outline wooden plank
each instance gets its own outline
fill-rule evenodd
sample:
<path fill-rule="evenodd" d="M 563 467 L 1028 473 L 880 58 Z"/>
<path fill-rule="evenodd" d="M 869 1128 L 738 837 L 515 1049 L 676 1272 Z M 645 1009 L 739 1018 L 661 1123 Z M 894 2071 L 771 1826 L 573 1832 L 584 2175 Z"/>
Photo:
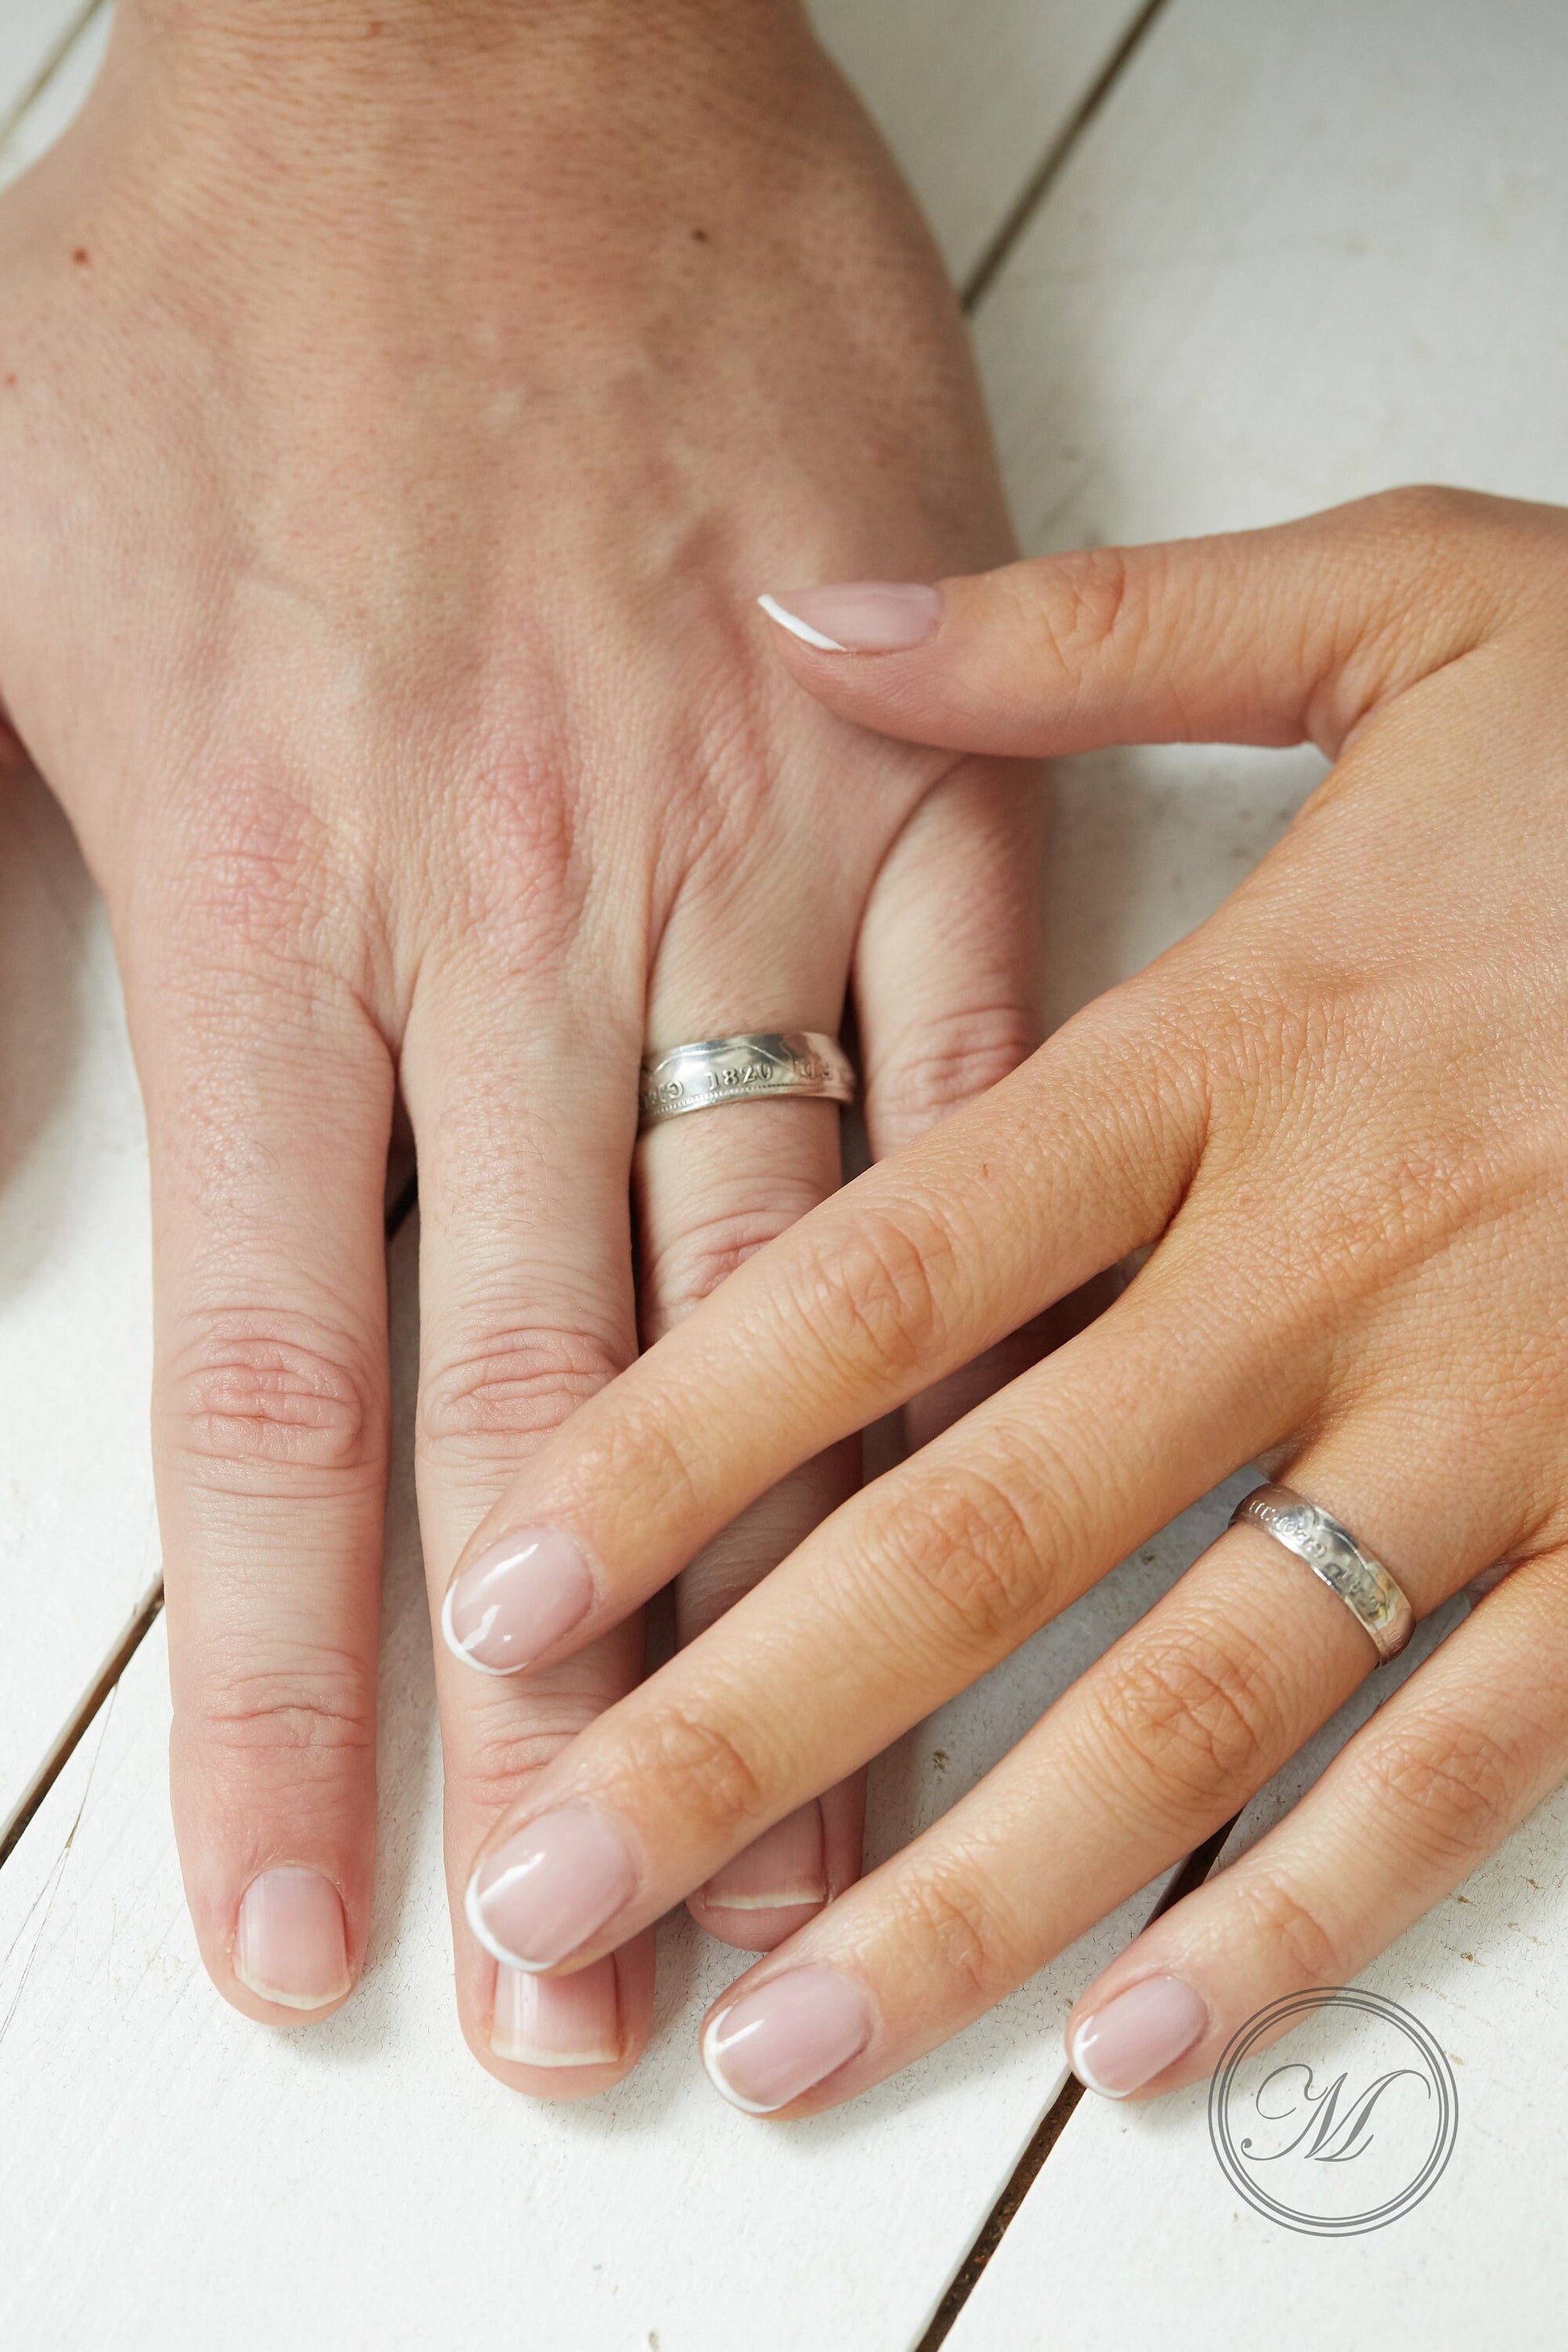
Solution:
<path fill-rule="evenodd" d="M 89 12 L 95 0 L 7 0 L 0 16 L 0 136 L 32 97 Z"/>
<path fill-rule="evenodd" d="M 956 282 L 968 278 L 1037 166 L 1059 138 L 1140 13 L 1138 0 L 816 0 L 811 11 L 825 42 L 865 100 L 910 177 Z"/>
<path fill-rule="evenodd" d="M 1434 2034 L 1455 2069 L 1459 2115 L 1452 2160 L 1426 2200 L 1383 2229 L 1330 2242 L 1268 2221 L 1236 2193 L 1215 2160 L 1202 2084 L 1144 2110 L 1084 2098 L 947 2339 L 947 2352 L 1026 2352 L 1059 2345 L 1075 2352 L 1207 2352 L 1215 2345 L 1258 2343 L 1276 2352 L 1420 2345 L 1423 2352 L 1473 2352 L 1478 2346 L 1553 2344 L 1562 2339 L 1562 2215 L 1568 2207 L 1568 2144 L 1558 2124 L 1563 2087 L 1568 2081 L 1568 2000 L 1560 1963 L 1568 1899 L 1568 1790 L 1560 1790 L 1492 1860 L 1356 1980 L 1412 2011 Z M 1280 2057 L 1317 2054 L 1306 2028 Z"/>
<path fill-rule="evenodd" d="M 1568 167 L 1556 106 L 1568 66 L 1568 20 L 1543 0 L 1508 0 L 1479 15 L 1456 0 L 1366 9 L 1355 0 L 1176 0 L 1023 239 L 984 307 L 979 336 L 1014 499 L 1037 549 L 1263 522 L 1400 479 L 1437 478 L 1568 503 L 1568 453 L 1561 430 L 1568 334 L 1559 294 L 1568 257 Z M 1555 1960 L 1568 1919 L 1568 1794 L 1559 1794 L 1491 1862 L 1361 1979 L 1416 2011 L 1457 2064 L 1462 2105 L 1458 2149 L 1438 2191 L 1388 2231 L 1325 2246 L 1264 2221 L 1230 2190 L 1212 2157 L 1201 2091 L 1142 2110 L 1082 2101 L 947 2340 L 951 2352 L 1024 2352 L 1046 2344 L 1131 2352 L 1258 2340 L 1285 2352 L 1417 2340 L 1435 2352 L 1486 2342 L 1550 2340 L 1557 2330 L 1557 2226 L 1568 2169 L 1554 2112 L 1568 2074 L 1568 2009 Z M 1274 835 L 1312 770 L 1301 757 L 1187 750 L 1074 762 L 1062 772 L 1052 880 L 1058 1012 L 1126 958 L 1105 872 L 1129 858 L 1145 923 L 1147 867 L 1163 866 L 1170 937 L 1221 894 Z M 1223 1858 L 1230 1860 L 1297 1799 L 1373 1701 L 1366 1691 L 1247 1810 Z M 1428 1647 L 1463 1610 L 1457 1603 L 1418 1638 Z"/>
<path fill-rule="evenodd" d="M 508 2342 L 549 2352 L 730 2352 L 743 2341 L 768 2352 L 895 2352 L 912 2342 L 1060 2078 L 1059 2024 L 1073 1988 L 1137 1925 L 1152 1889 L 946 2051 L 844 2114 L 781 2131 L 756 2126 L 717 2100 L 697 2065 L 695 2021 L 738 1963 L 681 1920 L 666 1923 L 657 2041 L 639 2074 L 589 2113 L 520 2102 L 474 2069 L 455 2032 L 439 1842 L 439 1764 L 408 1454 L 416 1234 L 408 1227 L 392 1251 L 401 1419 L 384 1641 L 382 1883 L 371 1966 L 361 1997 L 328 2026 L 297 2037 L 262 2032 L 223 2007 L 200 1971 L 184 1911 L 164 1795 L 167 1701 L 160 1622 L 0 1876 L 0 2011 L 5 2128 L 0 2138 L 0 2342 L 222 2343 L 264 2352 L 279 2342 L 438 2344 L 487 2340 L 503 2314 Z M 953 1800 L 1215 1530 L 1223 1502 L 1204 1507 L 890 1757 L 876 1775 L 870 1842 L 886 1852 Z"/>
<path fill-rule="evenodd" d="M 0 792 L 0 1622 L 5 1630 L 0 1710 L 0 1832 L 16 1812 L 40 1766 L 159 1576 L 159 1560 L 147 1437 L 150 1294 L 144 1132 L 106 922 L 61 814 L 42 786 L 30 778 Z"/>
<path fill-rule="evenodd" d="M 24 112 L 0 138 L 0 187 L 15 178 L 51 145 L 76 115 L 97 75 L 108 45 L 111 11 L 101 0 L 84 18 L 79 4 L 70 12 L 79 26 Z"/>

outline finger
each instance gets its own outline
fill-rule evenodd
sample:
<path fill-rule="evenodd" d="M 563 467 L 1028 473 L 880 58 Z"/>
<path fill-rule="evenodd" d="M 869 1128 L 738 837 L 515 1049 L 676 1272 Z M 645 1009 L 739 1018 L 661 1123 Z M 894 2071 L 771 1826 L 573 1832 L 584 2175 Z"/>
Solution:
<path fill-rule="evenodd" d="M 485 1844 L 468 1895 L 500 1948 L 537 1967 L 591 1958 L 666 1908 L 769 1825 L 875 1753 L 1027 1639 L 1106 1570 L 1265 1442 L 1278 1415 L 1295 1421 L 1314 1372 L 1291 1334 L 1272 1367 L 1250 1303 L 1224 1297 L 1207 1267 L 1177 1283 L 1156 1257 L 1137 1285 L 1088 1330 L 906 1465 L 854 1498 L 721 1622 L 587 1733 Z M 535 1894 L 572 1882 L 583 1895 L 566 1911 L 539 1910 Z M 1199 1331 L 1190 1295 L 1215 1301 Z"/>
<path fill-rule="evenodd" d="M 146 1096 L 152 1155 L 156 1294 L 154 1449 L 164 1549 L 173 1696 L 172 1797 L 185 1885 L 204 1959 L 220 1990 L 247 2014 L 278 2024 L 324 2015 L 345 1997 L 361 1965 L 367 1931 L 374 1843 L 375 1664 L 388 1423 L 382 1192 L 394 1087 L 387 1050 L 346 988 L 301 963 L 286 970 L 201 957 L 193 919 L 126 964 L 132 1029 Z"/>
<path fill-rule="evenodd" d="M 725 1995 L 704 2032 L 708 2071 L 724 2095 L 758 2112 L 811 2112 L 869 2087 L 967 2024 L 1237 1811 L 1374 1667 L 1376 1652 L 1351 1611 L 1269 1537 L 1234 1528 L 1055 1707 L 971 1797 Z M 1331 1496 L 1369 1542 L 1402 1538 L 1401 1572 L 1422 1614 L 1461 1586 L 1510 1524 L 1502 1506 L 1463 1496 L 1461 1480 L 1406 1445 L 1403 1458 L 1368 1444 L 1364 1427 L 1310 1452 L 1289 1474 L 1303 1492 Z M 1120 1962 L 1076 2019 L 1075 2063 L 1105 2090 L 1127 2089 L 1135 2074 L 1215 2047 L 1198 1985 L 1164 1969 L 1159 1993 L 1142 1992 L 1116 2020 L 1113 1990 L 1133 1977 L 1151 1982 L 1169 1933 L 1163 1922 L 1144 1941 L 1142 1963 Z M 1299 1921 L 1282 1908 L 1274 1921 L 1287 1948 Z"/>
<path fill-rule="evenodd" d="M 464 1574 L 519 1530 L 551 1528 L 563 1549 L 531 1556 L 527 1572 L 537 1583 L 542 1662 L 605 1630 L 679 1571 L 707 1542 L 790 1470 L 905 1402 L 1163 1230 L 1202 1150 L 1206 1093 L 1202 1047 L 1144 1008 L 1135 983 L 1070 1024 L 1020 1073 L 804 1218 L 762 1256 L 743 1265 L 612 1388 L 585 1407 L 498 1502 L 461 1564 Z M 593 1596 L 568 1631 L 554 1630 L 567 1586 Z M 973 1247 L 975 1170 L 984 1186 L 985 1247 Z M 1027 1106 L 1012 1100 L 1027 1076 Z"/>
<path fill-rule="evenodd" d="M 675 1328 L 753 1255 L 838 1188 L 841 1173 L 839 1111 L 833 1102 L 738 1102 L 670 1118 L 644 1134 L 636 1159 L 642 1336 L 649 1345 Z M 835 1034 L 840 1024 L 850 924 L 802 919 L 787 898 L 784 905 L 729 912 L 721 930 L 697 908 L 676 911 L 656 962 L 648 1005 L 649 1036 L 656 1045 L 743 1031 L 805 1028 Z M 745 1949 L 765 1949 L 803 1924 L 859 1874 L 864 1806 L 862 1774 L 811 1796 L 690 1895 L 689 1908 L 708 1932 Z M 858 1484 L 859 1447 L 848 1439 L 795 1469 L 708 1541 L 678 1580 L 675 1623 L 679 1643 L 689 1643 L 756 1585 Z M 737 972 L 736 940 L 748 943 Z"/>
<path fill-rule="evenodd" d="M 1163 2093 L 1210 2071 L 1238 2026 L 1284 1995 L 1310 1987 L 1342 1984 L 1465 1878 L 1568 1773 L 1568 1558 L 1558 1550 L 1518 1567 L 1352 1740 L 1281 1825 L 1140 1937 L 1074 2007 L 1068 2041 L 1080 2075 L 1112 2096 Z"/>
<path fill-rule="evenodd" d="M 861 923 L 855 975 L 868 1139 L 876 1159 L 900 1149 L 1011 1074 L 1038 1044 L 1040 982 L 1037 881 L 1041 859 L 1044 806 L 1036 774 L 1016 767 L 965 761 L 928 794 L 887 856 Z M 917 1448 L 1035 1360 L 1039 1336 L 1026 1326 L 905 1407 L 904 1423 L 908 1444 Z"/>
<path fill-rule="evenodd" d="M 416 1465 L 432 1608 L 446 1638 L 436 1645 L 445 1772 L 447 1843 L 459 2017 L 472 2053 L 504 2082 L 537 2096 L 576 2097 L 600 2091 L 631 2068 L 647 2038 L 653 1991 L 652 1937 L 638 1937 L 567 1991 L 500 1966 L 472 1931 L 462 1908 L 463 1882 L 477 1841 L 583 1727 L 635 1685 L 641 1669 L 641 1628 L 635 1616 L 565 1664 L 539 1675 L 512 1673 L 515 1627 L 489 1592 L 454 1616 L 448 1585 L 455 1559 L 519 1461 L 636 1352 L 627 1188 L 640 1039 L 607 1008 L 640 1002 L 641 989 L 602 942 L 582 940 L 580 953 L 602 953 L 605 979 L 589 990 L 579 971 L 520 964 L 515 946 L 479 931 L 456 950 L 427 957 L 405 1042 L 402 1074 L 419 1148 L 421 1202 L 421 1369 Z"/>
<path fill-rule="evenodd" d="M 1310 738 L 1335 757 L 1351 731 L 1388 697 L 1477 646 L 1521 601 L 1520 536 L 1546 535 L 1560 549 L 1564 525 L 1553 510 L 1447 491 L 1394 491 L 1273 529 L 1132 549 L 1101 549 L 1030 561 L 938 585 L 856 583 L 764 599 L 781 626 L 774 644 L 798 678 L 836 712 L 890 734 L 952 748 L 1027 755 L 1072 753 L 1111 742 L 1201 740 L 1287 744 Z"/>

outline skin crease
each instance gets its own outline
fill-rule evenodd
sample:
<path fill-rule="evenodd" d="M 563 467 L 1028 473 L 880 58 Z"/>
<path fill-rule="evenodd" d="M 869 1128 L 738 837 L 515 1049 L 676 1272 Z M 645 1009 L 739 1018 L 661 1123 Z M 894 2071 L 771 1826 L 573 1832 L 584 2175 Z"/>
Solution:
<path fill-rule="evenodd" d="M 837 1181 L 837 1118 L 822 1105 L 765 1106 L 658 1131 L 637 1154 L 637 1302 L 627 1199 L 641 1045 L 752 1024 L 837 1028 L 853 982 L 875 1148 L 899 1140 L 1016 1064 L 1031 1044 L 1030 793 L 999 765 L 884 743 L 823 713 L 775 667 L 753 599 L 768 583 L 995 561 L 1008 541 L 964 341 L 939 263 L 884 152 L 791 5 L 703 5 L 184 6 L 123 0 L 106 70 L 81 121 L 0 205 L 0 687 L 14 730 L 64 804 L 109 902 L 153 1149 L 158 1328 L 154 1424 L 171 1628 L 175 1827 L 204 1959 L 227 1999 L 265 2022 L 298 2024 L 235 1976 L 237 1906 L 258 1871 L 316 1868 L 342 1895 L 351 1969 L 363 1961 L 371 1894 L 377 1586 L 388 1437 L 381 1190 L 398 1091 L 419 1141 L 422 1234 L 421 1515 L 435 1603 L 471 1529 L 543 1433 L 697 1298 Z M 455 1899 L 478 1839 L 547 1759 L 641 1670 L 632 1623 L 542 1678 L 482 1685 L 437 1646 Z M 459 2011 L 474 2054 L 509 2083 L 554 2097 L 602 2087 L 636 2060 L 652 2001 L 649 1940 L 618 1957 L 620 2061 L 541 2075 L 489 2052 L 495 1968 L 454 1910 Z M 855 1457 L 842 1446 L 787 1481 L 707 1561 L 682 1622 L 697 1628 L 849 1492 Z M 824 1799 L 829 1884 L 858 1869 L 858 1784 Z M 781 1923 L 719 1917 L 699 1913 L 756 1949 Z"/>
<path fill-rule="evenodd" d="M 1415 489 L 1265 532 L 1048 559 L 942 584 L 939 625 L 922 646 L 872 656 L 815 651 L 780 632 L 779 657 L 824 704 L 902 738 L 1031 756 L 1129 740 L 1318 741 L 1337 764 L 1286 837 L 1208 923 L 1059 1031 L 1022 1071 L 797 1223 L 540 1450 L 480 1534 L 536 1518 L 569 1530 L 602 1563 L 602 1604 L 558 1655 L 634 1606 L 788 1463 L 934 1381 L 1100 1267 L 1147 1250 L 1137 1276 L 1094 1324 L 838 1511 L 736 1608 L 557 1758 L 479 1854 L 574 1806 L 616 1827 L 635 1891 L 558 1966 L 591 1962 L 775 1818 L 968 1685 L 1226 1475 L 1255 1461 L 1324 1506 L 1395 1572 L 1420 1619 L 1498 1567 L 1510 1570 L 1357 1734 L 1289 1819 L 1140 1937 L 1076 2005 L 1068 2046 L 1134 1984 L 1171 1977 L 1199 2029 L 1130 2086 L 1152 2095 L 1208 2074 L 1236 2026 L 1285 1992 L 1344 1982 L 1468 1874 L 1568 1771 L 1568 1236 L 1565 886 L 1568 882 L 1567 513 L 1447 491 Z M 800 1968 L 856 1988 L 861 2047 L 779 2111 L 807 2115 L 863 2091 L 958 2031 L 1239 1810 L 1373 1669 L 1374 1650 L 1350 1611 L 1264 1533 L 1228 1531 L 967 1797 L 729 1989 L 715 2016 Z"/>

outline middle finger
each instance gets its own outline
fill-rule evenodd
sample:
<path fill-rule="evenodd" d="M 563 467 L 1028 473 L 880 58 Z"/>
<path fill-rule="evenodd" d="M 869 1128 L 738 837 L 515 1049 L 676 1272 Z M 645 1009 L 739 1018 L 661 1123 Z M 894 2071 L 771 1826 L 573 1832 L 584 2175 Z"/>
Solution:
<path fill-rule="evenodd" d="M 1223 1310 L 1219 1268 L 1191 1265 L 1174 1276 L 1163 1253 L 1116 1306 L 1052 1358 L 842 1508 L 757 1591 L 583 1738 L 488 1842 L 468 1893 L 469 1914 L 518 1965 L 545 1969 L 604 1951 L 686 1894 L 771 1823 L 860 1765 L 1016 1648 L 1110 1567 L 1237 1465 L 1300 1423 L 1310 1381 L 1304 1351 L 1288 1349 L 1269 1379 L 1256 1319 L 1235 1294 Z"/>

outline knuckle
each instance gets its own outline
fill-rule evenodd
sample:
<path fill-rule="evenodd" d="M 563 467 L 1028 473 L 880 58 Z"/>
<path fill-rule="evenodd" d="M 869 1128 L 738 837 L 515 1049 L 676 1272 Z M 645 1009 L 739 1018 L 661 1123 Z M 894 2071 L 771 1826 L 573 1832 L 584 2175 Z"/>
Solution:
<path fill-rule="evenodd" d="M 1363 1760 L 1363 1769 L 1378 1812 L 1418 1867 L 1466 1865 L 1494 1848 L 1511 1831 L 1517 1818 L 1521 1777 L 1518 1763 L 1497 1735 L 1480 1725 L 1440 1720 L 1403 1727 L 1388 1727 Z"/>
<path fill-rule="evenodd" d="M 978 1885 L 951 1871 L 940 1874 L 922 1874 L 900 1891 L 903 1917 L 936 1981 L 963 1988 L 967 2006 L 984 2011 L 1013 1988 L 1021 1971 L 1016 1969 L 998 1919 Z"/>
<path fill-rule="evenodd" d="M 864 1548 L 875 1587 L 897 1609 L 900 1627 L 924 1625 L 934 1654 L 942 1659 L 993 1658 L 1031 1632 L 1046 1606 L 1048 1577 L 1031 1520 L 1001 1479 L 971 1468 L 952 1468 L 921 1487 L 916 1508 L 907 1494 L 870 1524 Z"/>
<path fill-rule="evenodd" d="M 1312 1907 L 1276 1872 L 1263 1870 L 1243 1875 L 1239 1872 L 1230 1889 L 1254 1935 L 1291 1969 L 1302 1985 L 1330 1981 L 1340 1974 L 1339 1947 Z"/>
<path fill-rule="evenodd" d="M 1279 1714 L 1267 1659 L 1229 1628 L 1223 1636 L 1202 1631 L 1142 1643 L 1121 1666 L 1101 1701 L 1107 1723 L 1134 1752 L 1142 1780 L 1151 1790 L 1170 1791 L 1184 1814 L 1189 1804 L 1252 1787 L 1264 1773 L 1279 1740 Z"/>
<path fill-rule="evenodd" d="M 810 1182 L 803 1180 L 793 1191 L 775 1183 L 771 1199 L 714 1214 L 688 1224 L 648 1250 L 644 1260 L 644 1286 L 663 1327 L 677 1319 L 718 1288 L 727 1276 L 790 1228 L 816 1203 L 819 1196 Z"/>
<path fill-rule="evenodd" d="M 804 1235 L 799 1254 L 782 1276 L 794 1293 L 795 1323 L 829 1360 L 853 1377 L 902 1382 L 921 1371 L 943 1338 L 947 1318 L 944 1304 L 957 1267 L 954 1239 L 942 1215 L 907 1198 L 895 1209 L 864 1210 L 852 1223 L 839 1217 Z"/>
<path fill-rule="evenodd" d="M 550 1690 L 531 1690 L 521 1710 L 515 1691 L 493 1696 L 465 1695 L 471 1711 L 465 1717 L 461 1754 L 449 1761 L 449 1779 L 476 1799 L 481 1811 L 501 1812 L 605 1710 L 604 1692 L 574 1691 L 557 1674 Z"/>
<path fill-rule="evenodd" d="M 248 1775 L 275 1763 L 292 1774 L 313 1769 L 335 1774 L 343 1765 L 374 1758 L 375 1744 L 375 1696 L 374 1670 L 355 1657 L 322 1651 L 272 1667 L 231 1664 L 207 1675 L 194 1704 L 178 1711 L 176 1722 L 184 1747 L 199 1752 L 204 1768 L 210 1769 L 217 1757 L 226 1757 Z"/>
<path fill-rule="evenodd" d="M 458 1343 L 429 1364 L 423 1380 L 418 1413 L 418 1436 L 421 1447 L 440 1450 L 506 1444 L 552 1430 L 623 1369 L 614 1349 L 588 1329 L 558 1328 L 489 1331 L 475 1341 Z"/>
<path fill-rule="evenodd" d="M 1047 664 L 1076 679 L 1129 632 L 1141 633 L 1145 620 L 1134 592 L 1137 575 L 1121 549 L 1104 547 L 1077 551 L 1031 565 L 1016 566 L 996 576 L 1010 583 L 1020 604 L 1021 635 L 1037 640 L 1037 651 Z"/>
<path fill-rule="evenodd" d="M 763 1775 L 736 1732 L 666 1701 L 626 1727 L 626 1780 L 640 1795 L 639 1809 L 646 1809 L 650 1788 L 660 1817 L 683 1822 L 701 1839 L 723 1840 L 747 1831 L 764 1810 Z"/>
<path fill-rule="evenodd" d="M 172 1354 L 162 1385 L 162 1415 L 179 1452 L 210 1485 L 224 1472 L 283 1472 L 297 1477 L 342 1478 L 384 1469 L 388 1443 L 384 1372 L 363 1340 L 307 1315 L 225 1308 L 204 1314 Z"/>
<path fill-rule="evenodd" d="M 331 929 L 335 910 L 358 903 L 362 896 L 344 869 L 344 845 L 302 790 L 273 773 L 226 758 L 199 777 L 194 814 L 179 834 L 177 857 L 149 877 L 161 899 L 173 901 L 174 921 L 165 918 L 138 929 L 158 943 L 173 977 L 272 968 L 309 961 Z M 221 1010 L 221 993 L 211 982 L 207 989 Z"/>
<path fill-rule="evenodd" d="M 1022 1006 L 999 1004 L 939 1015 L 922 1024 L 916 1044 L 890 1056 L 873 1076 L 868 1088 L 868 1116 L 889 1145 L 908 1139 L 988 1090 L 1028 1058 L 1037 1042 L 1033 1024 Z"/>

